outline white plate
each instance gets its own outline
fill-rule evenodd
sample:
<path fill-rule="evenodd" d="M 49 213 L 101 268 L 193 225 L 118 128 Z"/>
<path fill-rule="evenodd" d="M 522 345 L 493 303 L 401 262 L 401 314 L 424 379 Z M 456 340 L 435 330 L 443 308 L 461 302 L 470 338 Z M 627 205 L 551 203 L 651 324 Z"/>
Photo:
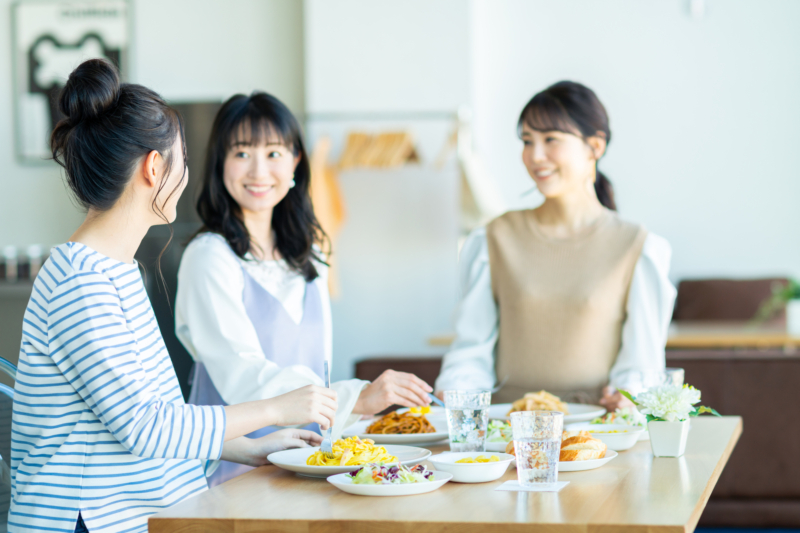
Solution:
<path fill-rule="evenodd" d="M 571 403 L 566 403 L 570 414 L 564 416 L 564 424 L 589 421 L 606 413 L 605 408 L 596 405 L 592 405 Z M 495 404 L 490 406 L 489 418 L 494 419 L 509 420 L 507 415 L 513 404 L 507 403 L 505 404 Z"/>
<path fill-rule="evenodd" d="M 629 449 L 635 445 L 641 435 L 645 431 L 643 427 L 624 424 L 594 424 L 587 422 L 570 424 L 565 429 L 569 431 L 589 431 L 593 436 L 606 444 L 610 450 L 623 451 Z M 604 431 L 614 431 L 612 430 L 625 431 L 625 433 L 604 433 Z"/>
<path fill-rule="evenodd" d="M 486 456 L 491 454 L 476 452 L 446 452 L 432 457 L 428 459 L 438 471 L 444 471 L 453 475 L 453 482 L 472 483 L 482 483 L 496 480 L 503 476 L 514 459 L 513 455 L 502 453 L 497 454 L 499 461 L 484 463 L 457 463 L 457 461 L 468 457 Z"/>
<path fill-rule="evenodd" d="M 569 472 L 589 470 L 601 467 L 616 457 L 617 457 L 618 453 L 612 450 L 607 450 L 605 457 L 601 459 L 578 461 L 560 461 L 558 468 L 559 472 Z"/>
<path fill-rule="evenodd" d="M 485 450 L 488 452 L 496 452 L 505 453 L 506 448 L 508 443 L 504 442 L 488 442 L 488 440 L 485 444 Z"/>
<path fill-rule="evenodd" d="M 333 475 L 327 478 L 328 482 L 343 491 L 352 494 L 368 496 L 400 496 L 420 494 L 431 492 L 439 488 L 452 479 L 452 475 L 445 472 L 433 471 L 434 481 L 403 484 L 381 485 L 375 485 L 353 484 L 351 479 L 345 474 L 341 474 Z"/>
<path fill-rule="evenodd" d="M 362 420 L 346 428 L 343 432 L 343 438 L 354 436 L 358 436 L 363 439 L 366 438 L 373 440 L 376 444 L 410 444 L 435 443 L 447 439 L 449 435 L 448 431 L 446 418 L 437 416 L 425 415 L 437 431 L 433 433 L 409 434 L 372 434 L 366 433 L 366 428 L 376 420 Z"/>
<path fill-rule="evenodd" d="M 583 422 L 585 423 L 574 423 L 569 425 L 565 427 L 565 430 L 581 430 L 587 427 L 593 427 L 598 425 L 592 424 Z M 646 441 L 650 439 L 649 435 L 649 431 L 645 428 L 643 432 L 639 434 L 637 441 Z"/>
<path fill-rule="evenodd" d="M 358 466 L 312 466 L 305 464 L 308 457 L 320 449 L 318 447 L 301 448 L 285 450 L 268 455 L 268 461 L 284 469 L 307 476 L 325 478 L 334 474 L 347 473 L 358 469 Z M 397 457 L 401 464 L 412 466 L 417 464 L 428 458 L 432 454 L 429 450 L 416 447 L 397 445 L 389 445 L 385 448 L 389 454 Z M 396 463 L 384 463 L 388 465 Z"/>

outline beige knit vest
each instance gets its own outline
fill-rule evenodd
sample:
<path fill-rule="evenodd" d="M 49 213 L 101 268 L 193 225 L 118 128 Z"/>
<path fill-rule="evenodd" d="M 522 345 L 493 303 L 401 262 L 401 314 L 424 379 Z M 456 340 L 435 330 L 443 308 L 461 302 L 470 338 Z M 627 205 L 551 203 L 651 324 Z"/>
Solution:
<path fill-rule="evenodd" d="M 598 221 L 578 235 L 569 239 L 552 239 L 543 234 L 531 210 L 508 212 L 487 225 L 487 239 L 493 292 L 499 313 L 499 333 L 495 356 L 498 381 L 508 376 L 507 386 L 493 396 L 493 403 L 514 401 L 526 393 L 543 389 L 560 396 L 566 401 L 596 402 L 619 352 L 630 284 L 647 232 L 640 226 L 623 221 L 609 210 Z"/>

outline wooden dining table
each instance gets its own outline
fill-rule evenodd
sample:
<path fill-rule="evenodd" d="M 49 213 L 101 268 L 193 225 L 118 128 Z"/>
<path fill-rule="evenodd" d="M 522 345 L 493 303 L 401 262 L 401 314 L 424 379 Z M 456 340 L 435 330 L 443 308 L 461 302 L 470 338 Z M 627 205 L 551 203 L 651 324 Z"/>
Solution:
<path fill-rule="evenodd" d="M 742 431 L 742 418 L 733 416 L 717 418 L 704 416 L 692 420 L 685 456 L 678 458 L 654 458 L 648 441 L 640 442 L 600 468 L 581 472 L 561 472 L 558 481 L 570 481 L 560 492 L 509 492 L 496 490 L 504 481 L 516 479 L 516 471 L 512 466 L 500 480 L 477 484 L 447 483 L 433 493 L 400 497 L 368 497 L 343 493 L 325 480 L 302 477 L 274 466 L 261 467 L 184 501 L 149 518 L 150 533 L 190 532 L 229 533 L 265 531 L 289 533 L 401 533 L 565 532 L 597 533 L 628 532 L 672 533 L 693 531 L 713 489 Z M 447 446 L 439 445 L 427 447 L 434 453 L 446 452 Z"/>

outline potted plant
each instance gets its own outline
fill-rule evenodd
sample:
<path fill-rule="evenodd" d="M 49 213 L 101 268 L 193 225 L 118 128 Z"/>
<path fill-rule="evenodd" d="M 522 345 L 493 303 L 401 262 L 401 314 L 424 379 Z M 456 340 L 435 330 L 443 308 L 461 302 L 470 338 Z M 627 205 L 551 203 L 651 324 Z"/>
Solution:
<path fill-rule="evenodd" d="M 655 457 L 679 457 L 684 454 L 689 430 L 689 418 L 706 412 L 720 417 L 718 412 L 711 408 L 703 406 L 697 406 L 701 398 L 701 392 L 695 388 L 685 384 L 681 386 L 669 384 L 652 387 L 634 397 L 628 391 L 619 391 L 626 397 L 634 403 L 642 414 L 646 416 L 650 438 L 651 448 Z"/>
<path fill-rule="evenodd" d="M 761 304 L 757 313 L 754 319 L 758 324 L 768 320 L 781 310 L 785 308 L 786 318 L 786 329 L 789 334 L 800 335 L 800 283 L 794 279 L 790 279 L 787 284 L 780 283 L 775 285 L 772 291 L 772 295 Z"/>

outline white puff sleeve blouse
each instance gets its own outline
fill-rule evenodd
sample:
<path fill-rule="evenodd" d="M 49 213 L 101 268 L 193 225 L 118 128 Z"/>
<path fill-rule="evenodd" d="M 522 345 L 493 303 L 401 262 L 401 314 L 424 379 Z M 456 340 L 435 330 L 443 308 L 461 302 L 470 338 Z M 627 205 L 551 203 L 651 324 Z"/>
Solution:
<path fill-rule="evenodd" d="M 179 268 L 176 304 L 176 335 L 196 362 L 203 363 L 221 397 L 228 404 L 271 398 L 311 384 L 324 386 L 323 380 L 309 367 L 302 365 L 281 367 L 265 357 L 254 326 L 248 316 L 242 298 L 244 287 L 243 267 L 266 290 L 280 302 L 294 321 L 298 324 L 302 319 L 306 281 L 301 275 L 289 269 L 284 261 L 256 261 L 248 254 L 245 261 L 236 256 L 221 235 L 207 233 L 195 238 L 186 249 Z M 333 430 L 335 438 L 346 427 L 359 419 L 352 411 L 361 392 L 369 382 L 353 379 L 332 383 L 332 388 L 337 391 L 339 407 Z M 330 299 L 327 284 L 327 267 L 323 264 L 316 264 L 320 276 L 314 281 L 320 294 L 323 313 L 325 357 L 330 363 L 332 356 L 332 336 Z"/>

